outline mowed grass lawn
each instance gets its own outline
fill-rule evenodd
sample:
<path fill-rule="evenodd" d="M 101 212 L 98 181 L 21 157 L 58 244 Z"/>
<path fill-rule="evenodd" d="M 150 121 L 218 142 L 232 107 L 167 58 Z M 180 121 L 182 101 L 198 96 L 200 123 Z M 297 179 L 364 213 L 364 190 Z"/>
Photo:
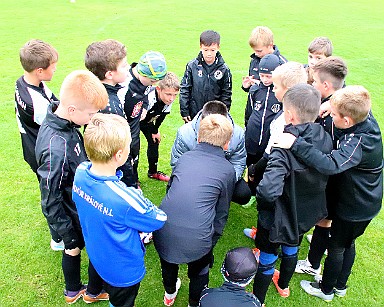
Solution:
<path fill-rule="evenodd" d="M 109 38 L 117 39 L 127 45 L 129 62 L 137 61 L 142 54 L 149 50 L 161 51 L 166 57 L 169 69 L 181 77 L 186 63 L 197 55 L 199 48 L 199 34 L 206 29 L 216 29 L 222 35 L 221 52 L 233 74 L 233 100 L 231 112 L 237 123 L 242 126 L 246 95 L 240 88 L 242 76 L 247 74 L 251 50 L 247 42 L 251 30 L 258 25 L 268 25 L 275 34 L 275 41 L 284 56 L 290 60 L 306 62 L 308 44 L 315 36 L 328 36 L 334 44 L 334 54 L 345 58 L 349 68 L 347 84 L 362 84 L 372 93 L 373 113 L 384 128 L 383 98 L 384 94 L 383 59 L 384 3 L 380 0 L 356 1 L 272 1 L 229 1 L 174 1 L 158 0 L 104 1 L 78 0 L 72 4 L 69 0 L 53 1 L 1 1 L 0 6 L 0 70 L 3 76 L 0 85 L 0 162 L 0 306 L 64 306 L 63 293 L 64 283 L 61 268 L 61 255 L 49 249 L 49 234 L 40 206 L 40 197 L 36 178 L 22 158 L 21 144 L 14 113 L 14 82 L 23 73 L 18 56 L 19 48 L 32 37 L 47 41 L 57 48 L 59 55 L 57 70 L 49 86 L 58 95 L 62 80 L 72 70 L 84 68 L 83 57 L 88 43 Z M 384 214 L 380 213 L 372 222 L 363 237 L 357 240 L 357 255 L 346 298 L 334 298 L 331 306 L 384 306 L 384 263 L 383 252 Z M 211 286 L 218 286 L 223 282 L 219 270 L 225 252 L 230 248 L 243 245 L 252 247 L 252 242 L 241 233 L 244 228 L 255 224 L 256 208 L 244 209 L 233 204 L 225 231 L 215 250 L 216 261 L 211 273 Z M 146 257 L 148 272 L 141 286 L 135 306 L 162 306 L 163 291 L 158 258 L 154 246 L 149 245 Z M 267 296 L 267 306 L 326 306 L 323 301 L 307 296 L 299 285 L 300 280 L 308 277 L 295 274 L 291 283 L 291 298 L 280 299 L 272 285 Z M 160 128 L 162 136 L 160 170 L 170 173 L 169 156 L 177 128 L 182 124 L 178 103 L 175 102 L 172 113 Z M 165 184 L 146 179 L 146 159 L 144 146 L 141 155 L 140 171 L 143 191 L 155 204 L 159 204 L 165 193 Z M 181 267 L 181 276 L 183 284 L 174 307 L 187 306 L 187 280 L 185 267 Z M 87 281 L 86 267 L 87 257 L 83 251 L 83 282 Z M 308 244 L 303 242 L 299 258 L 306 256 Z M 105 301 L 97 306 L 109 306 Z M 86 305 L 80 300 L 77 305 Z"/>

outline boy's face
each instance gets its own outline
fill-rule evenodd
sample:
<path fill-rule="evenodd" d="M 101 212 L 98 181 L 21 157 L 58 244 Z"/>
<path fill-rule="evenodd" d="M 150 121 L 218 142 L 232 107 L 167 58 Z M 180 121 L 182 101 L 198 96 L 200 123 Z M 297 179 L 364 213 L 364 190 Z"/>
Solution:
<path fill-rule="evenodd" d="M 349 127 L 346 124 L 346 122 L 345 117 L 344 117 L 340 114 L 335 106 L 331 103 L 330 108 L 331 112 L 330 114 L 333 120 L 334 126 L 340 129 L 345 129 Z"/>
<path fill-rule="evenodd" d="M 278 76 L 277 78 L 272 76 L 273 86 L 273 92 L 275 93 L 275 97 L 279 100 L 278 101 L 282 102 L 283 100 L 284 95 L 288 89 L 289 88 L 284 87 L 281 83 L 280 79 Z"/>
<path fill-rule="evenodd" d="M 265 46 L 261 44 L 251 48 L 253 49 L 255 55 L 260 58 L 264 57 L 265 55 L 273 53 L 274 49 L 273 48 L 273 44 Z"/>
<path fill-rule="evenodd" d="M 126 80 L 129 66 L 126 58 L 125 58 L 121 60 L 117 66 L 116 70 L 111 72 L 112 74 L 112 80 L 114 84 L 121 83 L 125 81 Z"/>
<path fill-rule="evenodd" d="M 175 99 L 179 92 L 179 90 L 176 90 L 172 88 L 166 88 L 162 89 L 158 86 L 157 85 L 156 89 L 158 93 L 160 100 L 164 102 L 167 105 L 169 105 L 174 102 Z"/>
<path fill-rule="evenodd" d="M 56 62 L 51 64 L 50 65 L 50 66 L 45 69 L 41 68 L 38 68 L 37 71 L 38 77 L 40 81 L 51 81 L 52 78 L 55 71 L 56 71 L 56 67 L 57 63 Z"/>
<path fill-rule="evenodd" d="M 309 51 L 308 56 L 308 65 L 311 69 L 317 62 L 327 57 L 322 53 L 310 53 Z"/>
<path fill-rule="evenodd" d="M 314 72 L 313 75 L 313 80 L 314 80 L 312 85 L 320 92 L 321 96 L 321 98 L 326 98 L 326 91 L 324 83 L 322 82 L 321 81 L 319 77 L 318 72 Z"/>
<path fill-rule="evenodd" d="M 89 123 L 92 117 L 98 112 L 100 110 L 92 106 L 90 107 L 77 107 L 77 105 L 85 105 L 83 104 L 78 104 L 74 103 L 68 107 L 68 112 L 71 123 L 72 122 L 78 125 L 83 126 Z"/>
<path fill-rule="evenodd" d="M 265 86 L 269 86 L 272 85 L 273 81 L 272 80 L 272 74 L 259 73 L 260 79 L 260 80 Z"/>
<path fill-rule="evenodd" d="M 145 77 L 141 75 L 139 75 L 139 79 L 141 83 L 145 86 L 149 86 L 154 85 L 159 82 L 159 80 L 155 80 L 147 77 Z"/>
<path fill-rule="evenodd" d="M 200 49 L 201 51 L 205 62 L 209 65 L 213 64 L 215 60 L 217 52 L 218 52 L 220 48 L 218 44 L 217 45 L 216 43 L 209 46 L 207 46 L 203 44 L 200 45 Z"/>

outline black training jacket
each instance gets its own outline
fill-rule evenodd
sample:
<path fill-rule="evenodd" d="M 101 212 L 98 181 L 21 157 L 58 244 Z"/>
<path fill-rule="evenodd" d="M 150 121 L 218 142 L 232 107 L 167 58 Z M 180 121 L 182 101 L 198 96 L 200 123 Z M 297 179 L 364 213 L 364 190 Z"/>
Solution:
<path fill-rule="evenodd" d="M 190 116 L 191 120 L 203 107 L 206 102 L 213 100 L 218 100 L 224 103 L 229 110 L 231 105 L 232 87 L 232 76 L 230 70 L 219 52 L 217 52 L 215 62 L 209 66 L 205 63 L 201 51 L 195 60 L 193 60 L 188 63 L 183 77 L 181 83 L 179 98 L 180 106 L 180 112 L 182 117 Z"/>
<path fill-rule="evenodd" d="M 331 175 L 337 174 L 333 180 L 336 185 L 338 193 L 334 195 L 336 204 L 335 212 L 340 219 L 347 221 L 366 221 L 370 220 L 377 215 L 381 208 L 383 193 L 383 149 L 381 133 L 379 126 L 373 115 L 370 113 L 367 119 L 349 128 L 343 130 L 335 128 L 335 133 L 337 137 L 336 149 L 329 154 L 324 154 L 317 150 L 302 138 L 298 137 L 290 150 L 298 157 L 324 174 Z"/>
<path fill-rule="evenodd" d="M 48 108 L 46 117 L 40 128 L 36 143 L 36 156 L 38 168 L 37 171 L 40 183 L 41 199 L 42 211 L 51 227 L 63 238 L 65 245 L 77 239 L 76 233 L 81 233 L 81 229 L 76 207 L 72 199 L 72 188 L 75 172 L 78 165 L 87 159 L 83 143 L 83 139 L 78 126 L 70 122 L 55 115 L 54 112 L 57 108 L 57 104 L 51 104 Z"/>
<path fill-rule="evenodd" d="M 259 212 L 258 218 L 261 226 L 270 231 L 270 235 L 269 240 L 274 243 L 278 243 L 293 246 L 299 245 L 299 236 L 305 233 L 319 221 L 327 216 L 326 198 L 325 189 L 327 184 L 328 176 L 317 171 L 315 168 L 308 166 L 295 157 L 290 150 L 278 148 L 273 148 L 268 160 L 267 168 L 264 173 L 263 178 L 256 189 L 257 204 Z M 321 152 L 328 153 L 332 151 L 332 140 L 328 133 L 319 125 L 314 123 L 309 123 L 292 126 L 288 125 L 285 130 L 299 137 Z"/>

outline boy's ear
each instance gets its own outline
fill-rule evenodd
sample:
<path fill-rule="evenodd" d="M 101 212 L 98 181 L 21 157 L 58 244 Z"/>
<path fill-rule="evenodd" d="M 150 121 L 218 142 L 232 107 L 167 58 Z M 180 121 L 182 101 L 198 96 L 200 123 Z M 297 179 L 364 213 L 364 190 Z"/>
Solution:
<path fill-rule="evenodd" d="M 107 71 L 105 74 L 105 79 L 110 80 L 112 79 L 112 71 Z"/>
<path fill-rule="evenodd" d="M 70 105 L 67 107 L 67 111 L 69 115 L 71 115 L 75 112 L 76 108 L 74 105 Z"/>
<path fill-rule="evenodd" d="M 332 88 L 332 84 L 328 81 L 324 81 L 323 84 L 325 90 L 330 90 Z"/>
<path fill-rule="evenodd" d="M 223 146 L 223 150 L 228 150 L 230 141 L 227 141 L 225 145 Z"/>
<path fill-rule="evenodd" d="M 348 128 L 354 125 L 355 124 L 352 118 L 348 116 L 344 116 L 343 119 L 344 119 L 345 127 Z"/>

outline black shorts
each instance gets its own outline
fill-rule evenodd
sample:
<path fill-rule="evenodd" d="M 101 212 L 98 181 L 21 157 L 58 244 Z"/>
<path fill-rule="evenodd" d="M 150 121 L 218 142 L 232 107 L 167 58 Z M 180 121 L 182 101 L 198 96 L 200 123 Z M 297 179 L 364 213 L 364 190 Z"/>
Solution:
<path fill-rule="evenodd" d="M 330 247 L 338 247 L 349 248 L 357 237 L 361 236 L 371 221 L 372 220 L 357 222 L 345 221 L 335 216 L 332 221 L 330 233 L 331 236 L 330 241 Z"/>
<path fill-rule="evenodd" d="M 257 232 L 255 240 L 255 245 L 259 250 L 269 254 L 273 254 L 277 256 L 279 252 L 279 247 L 282 245 L 278 243 L 274 243 L 270 242 L 269 237 L 270 231 L 264 228 L 258 223 L 257 228 Z"/>
<path fill-rule="evenodd" d="M 116 287 L 104 282 L 104 288 L 109 295 L 109 300 L 111 304 L 115 307 L 133 307 L 135 302 L 135 298 L 137 297 L 138 291 L 140 286 L 140 282 L 134 285 L 127 287 Z"/>

